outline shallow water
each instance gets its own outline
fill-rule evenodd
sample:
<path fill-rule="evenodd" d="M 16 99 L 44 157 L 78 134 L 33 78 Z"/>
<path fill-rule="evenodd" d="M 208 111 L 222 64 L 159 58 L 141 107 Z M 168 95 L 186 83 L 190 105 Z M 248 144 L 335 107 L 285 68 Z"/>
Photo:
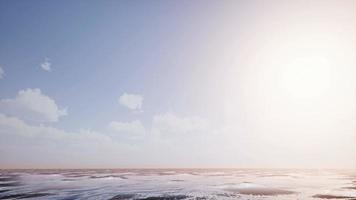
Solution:
<path fill-rule="evenodd" d="M 356 200 L 356 173 L 352 171 L 330 170 L 279 170 L 257 169 L 116 169 L 103 169 L 101 170 L 0 170 L 0 199 L 51 199 L 72 200 L 79 199 L 128 200 L 133 199 L 146 200 L 215 199 L 238 199 L 247 200 L 262 199 L 266 200 L 273 199 L 289 200 L 302 199 L 345 199 Z"/>

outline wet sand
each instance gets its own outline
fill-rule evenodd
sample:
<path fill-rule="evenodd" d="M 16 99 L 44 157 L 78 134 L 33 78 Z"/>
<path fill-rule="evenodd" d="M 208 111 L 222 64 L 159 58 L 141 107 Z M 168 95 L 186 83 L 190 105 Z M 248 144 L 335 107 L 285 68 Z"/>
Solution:
<path fill-rule="evenodd" d="M 300 200 L 335 199 L 356 200 L 356 188 L 355 173 L 351 171 L 325 170 L 279 170 L 257 169 L 135 169 L 103 169 L 101 170 L 0 170 L 0 199 L 72 200 L 180 200 L 214 200 L 218 199 L 227 200 L 234 200 L 238 199 L 245 200 Z"/>

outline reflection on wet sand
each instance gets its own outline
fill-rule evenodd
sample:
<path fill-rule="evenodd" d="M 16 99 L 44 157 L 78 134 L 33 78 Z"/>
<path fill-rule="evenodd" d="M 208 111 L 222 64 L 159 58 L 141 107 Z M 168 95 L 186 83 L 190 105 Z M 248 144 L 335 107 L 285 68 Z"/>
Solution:
<path fill-rule="evenodd" d="M 228 191 L 246 195 L 247 195 L 269 196 L 286 195 L 287 195 L 295 193 L 295 192 L 287 190 L 277 188 L 273 188 L 269 187 L 256 185 L 248 183 L 244 183 L 235 188 L 231 188 L 225 189 Z"/>
<path fill-rule="evenodd" d="M 345 196 L 331 195 L 326 195 L 318 194 L 313 196 L 314 198 L 327 199 L 344 199 L 355 200 L 356 198 L 355 198 L 349 196 Z"/>
<path fill-rule="evenodd" d="M 182 195 L 172 195 L 160 196 L 142 197 L 136 197 L 135 195 L 125 194 L 119 194 L 121 195 L 116 195 L 116 196 L 110 199 L 111 200 L 128 200 L 132 199 L 137 200 L 180 200 L 189 198 L 188 196 Z"/>
<path fill-rule="evenodd" d="M 0 170 L 0 199 L 25 199 L 48 200 L 129 200 L 211 200 L 220 199 L 227 200 L 231 199 L 252 200 L 292 200 L 339 199 L 356 200 L 356 190 L 355 173 L 351 171 L 325 170 L 294 170 L 244 169 L 113 169 L 81 170 Z"/>
<path fill-rule="evenodd" d="M 45 193 L 23 193 L 21 194 L 13 194 L 0 197 L 0 199 L 25 199 L 30 198 L 43 197 L 48 196 L 53 194 Z"/>

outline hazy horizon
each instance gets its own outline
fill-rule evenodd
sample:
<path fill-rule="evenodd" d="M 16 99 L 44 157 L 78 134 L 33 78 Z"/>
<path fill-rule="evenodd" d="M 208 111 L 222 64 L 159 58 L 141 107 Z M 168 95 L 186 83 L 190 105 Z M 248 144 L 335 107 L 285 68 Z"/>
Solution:
<path fill-rule="evenodd" d="M 207 168 L 356 169 L 356 48 L 356 1 L 348 0 L 282 1 L 215 0 L 179 1 L 90 1 L 0 0 L 0 169 L 11 168 L 71 169 L 168 168 Z"/>

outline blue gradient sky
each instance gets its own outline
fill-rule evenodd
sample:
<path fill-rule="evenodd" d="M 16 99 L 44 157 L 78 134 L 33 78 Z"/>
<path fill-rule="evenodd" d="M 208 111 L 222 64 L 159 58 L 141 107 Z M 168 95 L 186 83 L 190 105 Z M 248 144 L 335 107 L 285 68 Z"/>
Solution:
<path fill-rule="evenodd" d="M 208 48 L 215 48 L 216 29 L 222 26 L 215 17 L 221 17 L 223 11 L 218 8 L 225 5 L 217 2 L 204 5 L 200 1 L 192 2 L 187 1 L 179 2 L 161 2 L 109 1 L 105 2 L 91 1 L 70 1 L 66 2 L 38 1 L 29 2 L 13 1 L 1 1 L 1 26 L 2 32 L 0 40 L 1 44 L 0 54 L 2 66 L 6 66 L 6 78 L 0 86 L 2 98 L 14 96 L 18 90 L 26 88 L 39 88 L 45 93 L 54 98 L 58 104 L 67 106 L 71 114 L 61 120 L 57 125 L 70 128 L 80 127 L 93 128 L 102 128 L 109 119 L 129 117 L 125 108 L 116 107 L 118 95 L 124 92 L 138 93 L 145 96 L 144 115 L 151 115 L 158 111 L 177 110 L 184 113 L 190 114 L 192 107 L 204 112 L 196 98 L 203 86 L 202 81 L 204 73 L 209 64 L 200 60 L 210 55 L 204 52 Z M 37 67 L 46 57 L 50 58 L 53 70 L 50 74 Z M 242 21 L 234 23 L 237 27 Z"/>
<path fill-rule="evenodd" d="M 356 163 L 347 159 L 349 152 L 356 146 L 349 141 L 355 139 L 353 110 L 350 93 L 353 89 L 352 75 L 356 71 L 346 67 L 341 70 L 339 78 L 345 76 L 341 84 L 332 82 L 335 88 L 326 88 L 329 96 L 340 95 L 331 102 L 326 102 L 324 107 L 315 102 L 328 97 L 322 96 L 310 100 L 310 104 L 303 103 L 307 93 L 292 99 L 282 95 L 289 92 L 299 96 L 292 81 L 286 91 L 277 91 L 273 81 L 285 69 L 276 67 L 272 61 L 280 59 L 279 51 L 288 51 L 296 47 L 284 41 L 307 41 L 315 35 L 327 35 L 316 39 L 316 43 L 307 43 L 307 59 L 318 63 L 326 57 L 331 59 L 330 65 L 341 60 L 347 60 L 345 66 L 353 66 L 352 50 L 356 47 L 352 36 L 355 32 L 353 10 L 356 6 L 352 1 L 316 1 L 312 3 L 275 1 L 268 3 L 264 1 L 46 1 L 12 1 L 0 0 L 0 65 L 4 72 L 0 82 L 1 143 L 7 143 L 0 148 L 1 167 L 212 167 L 318 167 L 322 166 L 353 167 Z M 42 113 L 41 108 L 32 109 L 33 104 L 20 105 L 15 100 L 21 90 L 28 94 L 40 88 L 40 93 L 54 101 L 58 109 L 66 109 L 67 113 L 56 120 L 39 121 L 28 119 L 23 116 Z M 143 97 L 142 108 L 132 109 L 120 103 L 119 97 L 125 94 Z M 337 119 L 324 117 L 310 124 L 318 112 L 325 116 L 341 113 L 344 124 L 321 125 Z M 335 49 L 348 52 L 342 58 L 331 51 L 324 52 L 322 44 L 341 45 Z M 323 87 L 315 83 L 312 75 L 310 84 L 317 92 L 325 89 L 326 77 L 321 77 Z M 334 141 L 339 128 L 345 133 L 337 144 L 328 146 L 329 138 Z M 304 46 L 287 58 L 293 63 L 302 56 Z M 43 70 L 40 66 L 47 60 L 50 64 L 51 71 Z M 320 144 L 315 152 L 309 153 L 320 136 Z M 339 145 L 346 148 L 329 154 L 326 149 L 338 149 Z M 51 132 L 60 131 L 58 138 L 52 139 Z M 336 105 L 334 110 L 325 111 L 329 104 Z M 342 99 L 350 99 L 345 107 L 341 106 Z M 90 134 L 102 142 L 96 145 Z M 318 133 L 306 139 L 311 130 Z M 296 142 L 286 152 L 287 144 Z M 112 122 L 118 122 L 119 126 L 112 127 Z M 342 155 L 337 164 L 334 159 Z M 289 157 L 299 158 L 290 162 Z M 345 93 L 339 94 L 341 87 Z M 38 129 L 45 126 L 46 130 Z"/>

